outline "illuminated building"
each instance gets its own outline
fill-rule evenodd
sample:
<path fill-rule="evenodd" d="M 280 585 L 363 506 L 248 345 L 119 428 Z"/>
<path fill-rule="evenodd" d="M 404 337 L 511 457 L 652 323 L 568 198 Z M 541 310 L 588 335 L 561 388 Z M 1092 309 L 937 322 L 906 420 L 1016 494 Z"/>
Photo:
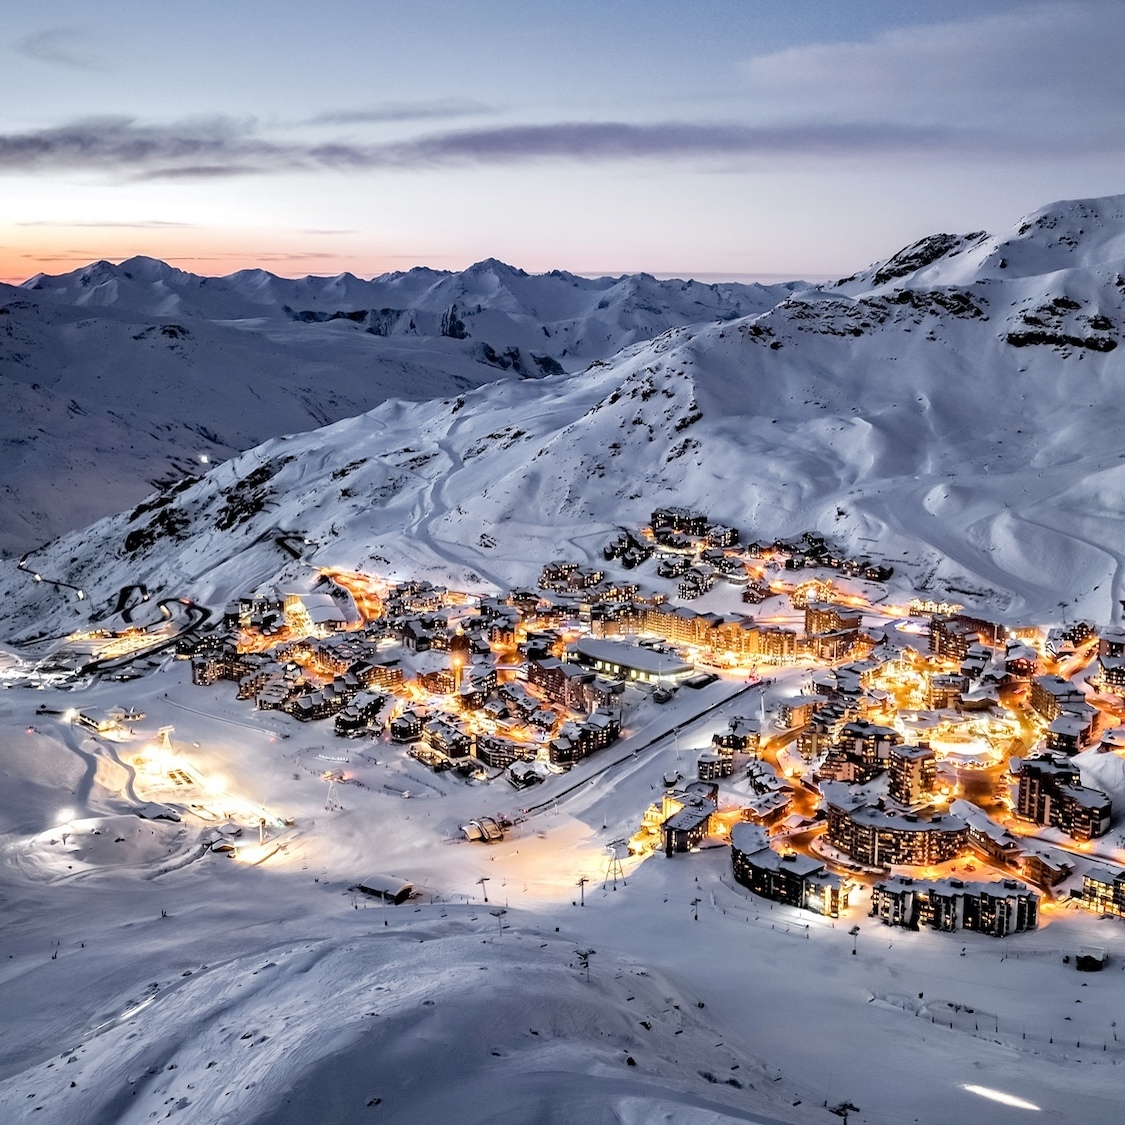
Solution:
<path fill-rule="evenodd" d="M 524 743 L 492 735 L 482 734 L 477 737 L 473 750 L 473 755 L 485 764 L 494 768 L 506 768 L 515 762 L 533 760 L 537 755 L 537 746 L 532 743 Z"/>
<path fill-rule="evenodd" d="M 1034 677 L 1031 682 L 1030 705 L 1049 722 L 1073 705 L 1085 703 L 1084 695 L 1077 685 L 1055 674 L 1048 674 Z"/>
<path fill-rule="evenodd" d="M 805 607 L 805 633 L 810 636 L 822 634 L 837 633 L 842 631 L 857 632 L 860 626 L 861 614 L 856 610 L 831 602 L 809 600 Z"/>
<path fill-rule="evenodd" d="M 847 908 L 850 885 L 845 878 L 829 871 L 824 863 L 807 856 L 794 853 L 778 853 L 763 844 L 764 836 L 760 828 L 746 823 L 737 823 L 731 829 L 732 863 L 734 879 L 761 897 L 832 917 L 838 917 L 841 911 Z"/>
<path fill-rule="evenodd" d="M 558 736 L 548 743 L 548 756 L 552 764 L 571 764 L 613 743 L 620 734 L 620 724 L 616 716 L 602 709 L 596 709 L 585 722 L 576 723 L 570 722 L 563 724 Z"/>
<path fill-rule="evenodd" d="M 1099 914 L 1110 914 L 1125 918 L 1125 869 L 1115 869 L 1107 867 L 1095 867 L 1085 872 L 1081 894 L 1074 899 L 1085 908 Z"/>
<path fill-rule="evenodd" d="M 564 663 L 553 657 L 544 657 L 528 661 L 527 669 L 528 683 L 540 690 L 547 698 L 572 710 L 585 713 L 588 700 L 586 689 L 595 680 L 595 673 L 578 664 Z"/>
<path fill-rule="evenodd" d="M 1080 645 L 1089 638 L 1093 637 L 1095 633 L 1093 626 L 1084 620 L 1070 624 L 1052 627 L 1048 632 L 1045 644 L 1046 652 L 1052 656 L 1058 656 L 1074 646 Z"/>
<path fill-rule="evenodd" d="M 875 724 L 862 718 L 844 723 L 819 770 L 821 775 L 835 780 L 864 784 L 887 768 L 895 747 L 903 738 L 891 728 Z"/>
<path fill-rule="evenodd" d="M 998 882 L 966 882 L 955 878 L 927 881 L 897 876 L 874 884 L 870 915 L 879 917 L 884 924 L 917 930 L 925 926 L 943 932 L 953 932 L 964 929 L 1000 937 L 1037 928 L 1039 895 L 1019 881 L 1008 879 Z"/>
<path fill-rule="evenodd" d="M 694 671 L 694 666 L 676 656 L 644 647 L 588 637 L 580 637 L 567 651 L 567 660 L 581 664 L 608 675 L 647 682 L 675 681 L 689 678 Z"/>
<path fill-rule="evenodd" d="M 889 785 L 889 795 L 892 800 L 907 808 L 927 802 L 931 798 L 936 782 L 936 754 L 927 743 L 917 745 L 894 745 L 890 748 L 888 765 Z"/>
<path fill-rule="evenodd" d="M 978 642 L 993 646 L 1002 643 L 1006 635 L 1006 627 L 994 622 L 962 614 L 939 614 L 932 615 L 930 625 L 929 650 L 937 656 L 960 661 L 964 659 L 970 646 Z"/>
<path fill-rule="evenodd" d="M 1063 755 L 1045 754 L 1024 759 L 1011 758 L 1011 768 L 1018 778 L 1016 813 L 1021 818 L 1037 824 L 1055 827 L 1078 840 L 1086 840 L 1103 835 L 1110 827 L 1111 801 L 1104 793 L 1081 785 L 1078 768 Z"/>
<path fill-rule="evenodd" d="M 651 526 L 654 533 L 669 531 L 701 537 L 706 535 L 710 527 L 710 520 L 705 514 L 693 512 L 681 507 L 670 506 L 656 509 L 651 514 Z"/>
<path fill-rule="evenodd" d="M 929 819 L 910 813 L 897 813 L 867 804 L 864 798 L 851 793 L 839 783 L 827 782 L 823 784 L 828 821 L 827 842 L 859 863 L 873 868 L 897 865 L 932 866 L 958 857 L 968 844 L 968 827 L 963 819 L 950 815 L 936 815 Z"/>
<path fill-rule="evenodd" d="M 665 854 L 669 857 L 678 852 L 686 852 L 698 847 L 709 833 L 710 818 L 716 811 L 716 803 L 704 797 L 691 794 L 684 797 L 681 807 L 664 821 L 662 828 Z"/>
<path fill-rule="evenodd" d="M 712 751 L 705 751 L 697 758 L 697 775 L 699 780 L 705 782 L 730 777 L 733 771 L 733 757 Z"/>
<path fill-rule="evenodd" d="M 408 743 L 417 741 L 422 738 L 423 720 L 418 713 L 412 710 L 407 710 L 392 719 L 389 728 L 392 740 L 399 743 Z"/>

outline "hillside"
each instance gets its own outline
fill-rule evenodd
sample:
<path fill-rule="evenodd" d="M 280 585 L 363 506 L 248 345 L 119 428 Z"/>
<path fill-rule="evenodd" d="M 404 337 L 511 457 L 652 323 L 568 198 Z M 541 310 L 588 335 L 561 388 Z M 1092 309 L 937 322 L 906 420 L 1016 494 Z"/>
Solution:
<path fill-rule="evenodd" d="M 196 484 L 66 537 L 33 558 L 36 568 L 84 587 L 103 606 L 129 581 L 218 604 L 250 585 L 309 573 L 277 544 L 279 529 L 307 538 L 310 561 L 442 574 L 458 586 L 530 581 L 550 556 L 594 557 L 615 525 L 639 522 L 662 501 L 699 507 L 759 538 L 817 529 L 848 549 L 888 559 L 918 587 L 939 589 L 1016 618 L 1113 617 L 1121 595 L 1125 532 L 1120 510 L 1125 479 L 1119 440 L 1124 350 L 1117 348 L 1125 312 L 1122 199 L 1055 204 L 996 239 L 976 237 L 858 294 L 849 280 L 828 291 L 793 295 L 766 313 L 723 323 L 673 329 L 585 372 L 494 384 L 425 404 L 394 402 L 312 433 L 274 440 L 218 468 Z M 37 619 L 50 628 L 72 621 L 79 608 L 10 570 L 3 580 L 7 629 Z"/>
<path fill-rule="evenodd" d="M 142 257 L 116 266 L 104 261 L 59 277 L 38 276 L 21 287 L 0 286 L 0 382 L 8 407 L 0 432 L 6 456 L 0 468 L 0 552 L 12 555 L 140 500 L 154 487 L 246 450 L 277 434 L 305 430 L 368 410 L 388 398 L 424 399 L 447 395 L 500 378 L 537 377 L 604 357 L 677 324 L 726 319 L 768 308 L 795 286 L 707 286 L 692 282 L 661 282 L 645 275 L 593 281 L 559 273 L 533 276 L 491 260 L 458 274 L 420 269 L 363 282 L 355 277 L 285 279 L 257 270 L 222 278 L 199 277 Z"/>

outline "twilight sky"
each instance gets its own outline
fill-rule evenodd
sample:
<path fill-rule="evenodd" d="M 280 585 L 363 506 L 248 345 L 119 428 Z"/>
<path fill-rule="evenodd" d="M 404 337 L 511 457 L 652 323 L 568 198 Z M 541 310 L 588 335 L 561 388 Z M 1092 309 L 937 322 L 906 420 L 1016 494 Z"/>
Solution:
<path fill-rule="evenodd" d="M 937 230 L 1006 229 L 1023 213 L 1055 199 L 1125 192 L 1125 4 L 1120 0 L 861 0 L 480 0 L 319 0 L 197 0 L 190 5 L 159 0 L 58 0 L 10 7 L 0 31 L 0 66 L 7 77 L 0 117 L 0 278 L 12 280 L 143 252 L 212 275 L 258 264 L 282 274 L 355 272 L 363 277 L 419 264 L 456 269 L 491 255 L 527 269 L 765 279 L 837 277 Z"/>

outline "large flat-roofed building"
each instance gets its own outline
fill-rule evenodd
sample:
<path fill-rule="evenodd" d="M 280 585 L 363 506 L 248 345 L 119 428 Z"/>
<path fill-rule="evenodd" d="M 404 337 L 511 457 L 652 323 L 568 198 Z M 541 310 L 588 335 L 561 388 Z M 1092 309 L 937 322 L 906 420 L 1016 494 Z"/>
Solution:
<path fill-rule="evenodd" d="M 567 661 L 585 665 L 603 674 L 646 682 L 675 681 L 689 678 L 694 672 L 694 665 L 675 655 L 656 651 L 646 647 L 590 637 L 582 637 L 567 648 Z"/>
<path fill-rule="evenodd" d="M 926 881 L 897 876 L 874 884 L 870 916 L 878 916 L 885 924 L 916 930 L 926 926 L 944 932 L 966 929 L 999 937 L 1037 928 L 1039 895 L 1022 883 L 1009 879 L 998 882 L 966 882 L 954 878 Z"/>

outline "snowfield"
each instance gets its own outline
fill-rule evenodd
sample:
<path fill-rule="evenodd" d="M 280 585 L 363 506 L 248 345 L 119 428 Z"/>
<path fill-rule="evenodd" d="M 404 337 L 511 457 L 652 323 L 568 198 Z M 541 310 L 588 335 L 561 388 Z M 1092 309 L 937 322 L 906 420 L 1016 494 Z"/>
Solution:
<path fill-rule="evenodd" d="M 1004 235 L 937 236 L 824 290 L 748 295 L 710 289 L 695 320 L 671 299 L 643 327 L 620 310 L 650 283 L 550 276 L 533 307 L 532 279 L 488 262 L 467 274 L 286 282 L 263 274 L 199 280 L 146 261 L 31 282 L 11 320 L 19 332 L 41 316 L 82 351 L 89 332 L 131 340 L 137 317 L 178 318 L 210 348 L 235 348 L 219 382 L 175 385 L 181 408 L 200 401 L 232 427 L 210 471 L 131 498 L 134 506 L 0 564 L 0 762 L 0 1120 L 63 1125 L 466 1121 L 708 1125 L 842 1120 L 886 1125 L 1118 1120 L 1125 1055 L 1125 926 L 1051 903 L 1038 930 L 1005 938 L 887 929 L 869 917 L 866 892 L 836 921 L 757 899 L 733 881 L 728 849 L 626 860 L 623 882 L 609 880 L 607 844 L 632 833 L 668 773 L 690 772 L 698 750 L 760 696 L 732 677 L 630 710 L 622 740 L 529 791 L 429 771 L 383 737 L 355 742 L 235 699 L 232 683 L 193 688 L 188 667 L 163 650 L 140 680 L 74 680 L 35 663 L 69 632 L 220 614 L 231 598 L 273 585 L 305 589 L 324 565 L 432 580 L 477 593 L 532 583 L 550 559 L 599 560 L 605 541 L 665 503 L 697 508 L 759 540 L 818 530 L 845 553 L 895 565 L 888 598 L 928 591 L 1014 624 L 1120 620 L 1125 551 L 1121 324 L 1125 323 L 1125 197 L 1053 204 Z M 322 429 L 289 433 L 279 403 L 300 399 L 229 378 L 249 356 L 291 356 L 302 333 L 310 359 L 337 398 Z M 530 354 L 529 336 L 567 320 L 561 372 L 500 372 L 468 348 L 481 339 Z M 371 309 L 412 309 L 439 317 L 456 303 L 468 337 L 406 332 Z M 122 704 L 144 712 L 116 742 L 67 721 L 66 711 Z M 1082 778 L 1125 803 L 1125 763 L 1115 755 L 1081 755 Z M 395 378 L 378 382 L 375 408 L 356 415 L 350 375 L 370 371 L 372 347 Z M 353 889 L 375 873 L 411 880 L 417 897 L 392 907 Z M 499 845 L 468 844 L 458 826 L 485 814 L 518 822 Z M 73 475 L 98 459 L 85 437 L 103 418 L 71 429 Z M 1087 945 L 1109 951 L 1105 973 L 1076 973 L 1073 955 Z M 793 668 L 768 687 L 770 706 L 808 680 Z M 176 367 L 154 359 L 153 419 Z M 716 588 L 698 608 L 742 609 L 737 589 Z M 628 577 L 671 593 L 649 561 Z M 1120 827 L 1089 859 L 1123 855 Z M 598 302 L 608 298 L 616 320 L 598 336 Z M 268 427 L 269 439 L 242 453 L 253 423 Z M 343 309 L 367 309 L 364 320 L 316 318 Z M 258 816 L 268 819 L 270 846 L 258 852 Z M 174 725 L 172 757 L 152 747 Z M 159 433 L 144 460 L 168 453 Z"/>
<path fill-rule="evenodd" d="M 125 742 L 108 742 L 32 709 L 74 703 L 75 692 L 5 692 L 0 705 L 13 747 L 0 806 L 4 911 L 0 940 L 0 1111 L 6 1120 L 103 1123 L 164 1119 L 185 1122 L 429 1121 L 447 1115 L 552 1122 L 831 1122 L 823 1105 L 857 1104 L 852 1120 L 880 1123 L 1018 1122 L 1028 1114 L 967 1090 L 974 1085 L 1023 1099 L 1062 1121 L 1113 1118 L 1125 1049 L 1114 1037 L 1123 995 L 1121 922 L 1055 909 L 1038 931 L 1005 939 L 889 930 L 866 917 L 866 895 L 838 922 L 756 899 L 732 881 L 728 850 L 626 861 L 624 885 L 606 884 L 605 843 L 631 831 L 667 771 L 682 768 L 742 704 L 733 702 L 633 758 L 628 749 L 733 693 L 721 682 L 659 709 L 647 703 L 630 724 L 629 741 L 528 793 L 429 773 L 390 744 L 342 742 L 278 713 L 257 715 L 235 700 L 230 684 L 195 689 L 178 665 L 129 686 L 104 684 L 81 693 L 82 706 L 108 706 L 123 693 L 148 713 Z M 293 820 L 276 854 L 255 867 L 200 848 L 209 824 L 190 805 L 222 815 L 239 794 Z M 127 816 L 139 795 L 167 805 L 171 796 L 134 760 L 167 721 L 190 768 L 226 781 L 222 798 L 205 786 L 174 794 L 185 816 L 179 824 Z M 547 803 L 492 848 L 465 842 L 456 826 L 481 813 L 515 815 L 530 802 Z M 396 908 L 354 892 L 354 883 L 377 870 L 411 878 L 419 898 Z M 1091 943 L 1111 951 L 1110 971 L 1078 975 L 1062 958 Z M 327 811 L 322 770 L 345 769 L 337 810 Z M 592 949 L 589 983 L 576 953 Z M 590 878 L 580 907 L 576 879 Z"/>

